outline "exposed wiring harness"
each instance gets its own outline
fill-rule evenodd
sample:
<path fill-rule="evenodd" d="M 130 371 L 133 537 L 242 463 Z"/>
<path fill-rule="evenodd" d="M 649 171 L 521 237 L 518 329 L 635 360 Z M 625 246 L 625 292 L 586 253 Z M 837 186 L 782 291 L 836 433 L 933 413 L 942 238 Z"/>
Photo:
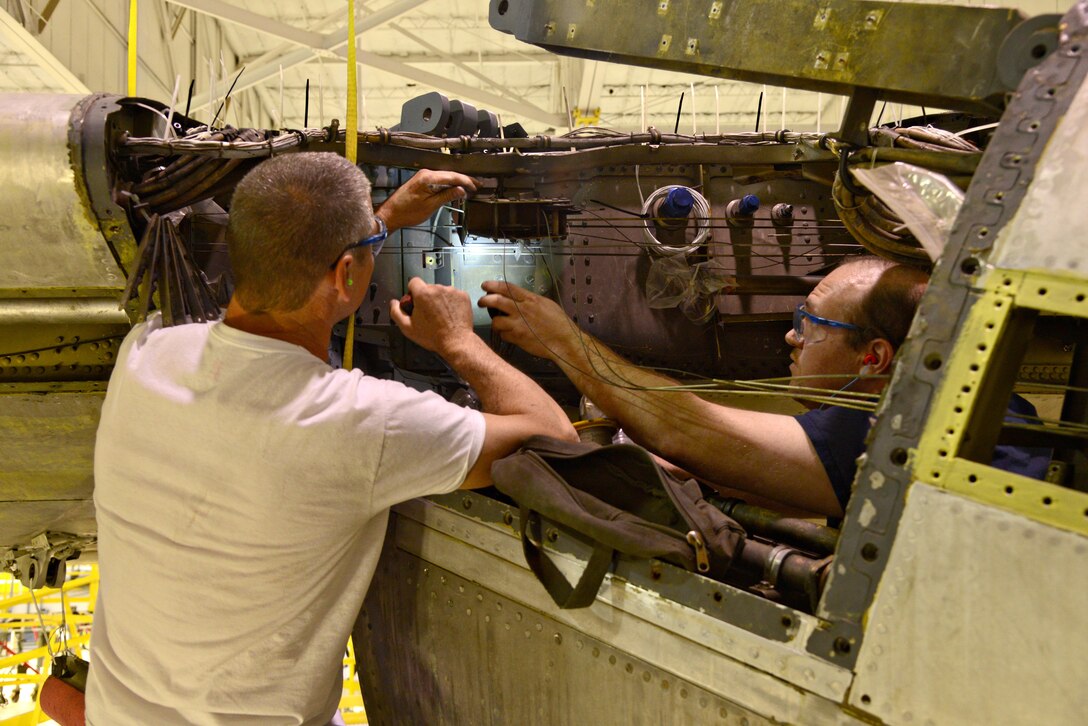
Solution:
<path fill-rule="evenodd" d="M 928 255 L 898 216 L 879 199 L 853 181 L 849 167 L 859 164 L 873 165 L 898 161 L 905 161 L 957 177 L 972 174 L 982 155 L 975 145 L 949 132 L 931 127 L 890 128 L 878 127 L 869 132 L 874 145 L 860 150 L 827 138 L 824 144 L 839 158 L 839 167 L 832 185 L 832 201 L 841 220 L 851 234 L 870 252 L 897 262 L 914 265 L 929 265 Z"/>

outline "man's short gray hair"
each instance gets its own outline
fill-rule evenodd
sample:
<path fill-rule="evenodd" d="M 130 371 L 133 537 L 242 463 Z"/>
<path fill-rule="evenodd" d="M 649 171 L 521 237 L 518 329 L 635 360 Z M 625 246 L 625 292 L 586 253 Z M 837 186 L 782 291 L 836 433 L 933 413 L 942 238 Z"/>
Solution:
<path fill-rule="evenodd" d="M 306 152 L 283 155 L 266 160 L 250 171 L 236 187 L 231 203 L 227 237 L 238 302 L 249 312 L 292 311 L 304 305 L 344 248 L 373 232 L 375 223 L 370 194 L 370 184 L 363 172 L 348 160 L 336 154 Z"/>

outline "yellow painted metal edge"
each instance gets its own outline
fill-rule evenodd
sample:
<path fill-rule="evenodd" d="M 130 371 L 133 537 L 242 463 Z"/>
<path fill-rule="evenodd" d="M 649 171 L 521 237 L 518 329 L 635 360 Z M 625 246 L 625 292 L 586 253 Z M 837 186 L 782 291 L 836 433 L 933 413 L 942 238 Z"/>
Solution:
<path fill-rule="evenodd" d="M 959 450 L 964 428 L 977 401 L 979 385 L 986 372 L 995 344 L 1004 333 L 1012 311 L 1021 308 L 1088 318 L 1087 285 L 1082 277 L 1042 271 L 1013 271 L 993 269 L 979 281 L 982 296 L 971 310 L 950 358 L 944 365 L 945 375 L 934 399 L 927 425 L 912 458 L 914 478 L 936 487 L 955 492 L 1052 526 L 1082 534 L 1088 534 L 1088 494 L 956 457 L 950 453 Z"/>

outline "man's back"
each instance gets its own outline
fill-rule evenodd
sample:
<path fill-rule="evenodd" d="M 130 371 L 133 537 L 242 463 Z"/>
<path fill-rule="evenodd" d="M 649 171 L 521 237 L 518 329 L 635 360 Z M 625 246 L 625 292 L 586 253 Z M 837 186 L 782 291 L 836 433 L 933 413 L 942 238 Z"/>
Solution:
<path fill-rule="evenodd" d="M 482 416 L 397 384 L 331 368 L 300 347 L 217 324 L 160 329 L 157 318 L 133 331 L 123 346 L 103 409 L 96 449 L 95 478 L 102 580 L 94 637 L 87 715 L 93 723 L 327 723 L 340 696 L 338 662 L 357 610 L 374 571 L 386 527 L 388 506 L 411 497 L 455 489 L 478 456 L 485 431 Z"/>

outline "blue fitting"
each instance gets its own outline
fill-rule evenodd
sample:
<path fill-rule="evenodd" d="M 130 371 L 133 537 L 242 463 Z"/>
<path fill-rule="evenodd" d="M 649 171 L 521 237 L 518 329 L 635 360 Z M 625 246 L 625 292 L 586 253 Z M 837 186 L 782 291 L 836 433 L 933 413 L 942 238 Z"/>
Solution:
<path fill-rule="evenodd" d="M 657 217 L 668 219 L 678 219 L 687 218 L 690 214 L 694 205 L 694 197 L 687 188 L 679 187 L 670 190 L 657 210 Z M 758 199 L 756 203 L 758 208 Z"/>
<path fill-rule="evenodd" d="M 737 210 L 738 215 L 743 216 L 752 216 L 760 207 L 760 200 L 756 195 L 750 194 L 745 194 L 740 200 Z"/>

